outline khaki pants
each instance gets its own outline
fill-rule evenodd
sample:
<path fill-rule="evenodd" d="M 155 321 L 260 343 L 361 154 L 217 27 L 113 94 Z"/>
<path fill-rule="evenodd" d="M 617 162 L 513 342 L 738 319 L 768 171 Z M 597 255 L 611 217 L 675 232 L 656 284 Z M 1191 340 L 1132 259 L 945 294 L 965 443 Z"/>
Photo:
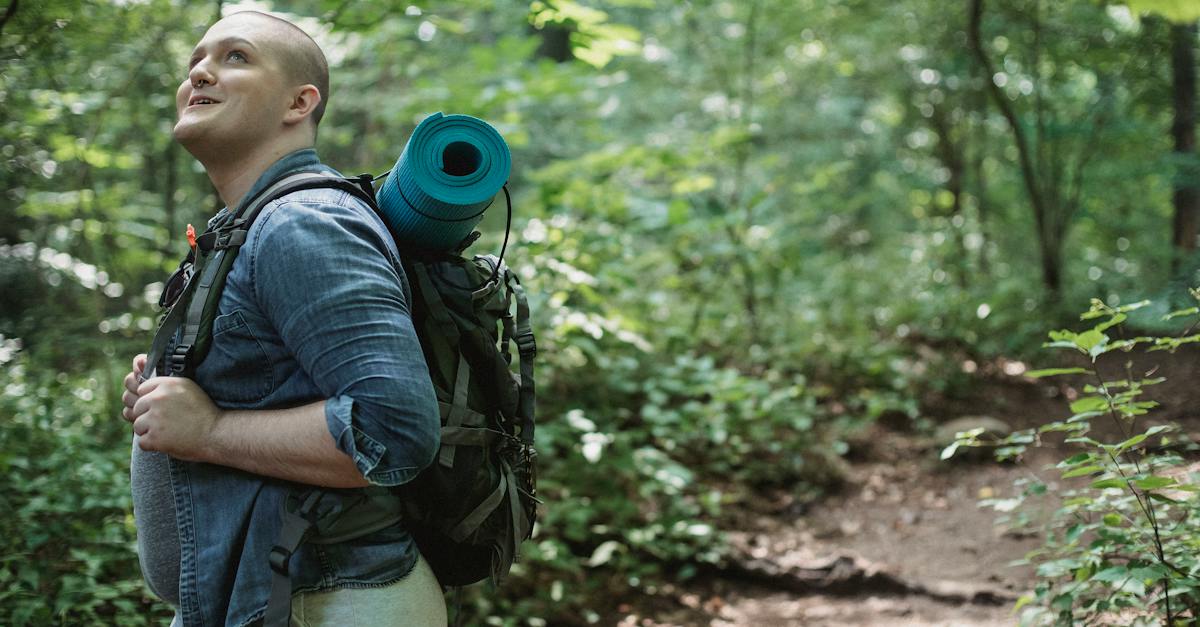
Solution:
<path fill-rule="evenodd" d="M 292 627 L 447 627 L 447 610 L 441 587 L 427 562 L 421 556 L 410 574 L 392 585 L 374 588 L 344 588 L 332 591 L 303 593 L 292 598 Z M 180 624 L 177 615 L 171 626 L 176 627 Z"/>
<path fill-rule="evenodd" d="M 395 584 L 380 588 L 346 588 L 324 592 L 305 593 L 292 598 L 292 627 L 447 627 L 447 609 L 441 587 L 427 562 L 421 557 L 410 574 Z"/>

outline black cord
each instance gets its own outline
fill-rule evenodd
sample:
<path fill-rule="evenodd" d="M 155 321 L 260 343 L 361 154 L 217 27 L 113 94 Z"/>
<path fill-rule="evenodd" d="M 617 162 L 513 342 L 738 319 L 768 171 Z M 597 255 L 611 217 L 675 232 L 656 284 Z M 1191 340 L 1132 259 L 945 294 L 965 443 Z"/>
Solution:
<path fill-rule="evenodd" d="M 502 187 L 506 197 L 507 211 L 506 226 L 505 235 L 499 257 L 489 282 L 493 281 L 497 278 L 504 256 L 509 238 L 512 218 L 512 206 L 510 193 L 506 182 Z"/>

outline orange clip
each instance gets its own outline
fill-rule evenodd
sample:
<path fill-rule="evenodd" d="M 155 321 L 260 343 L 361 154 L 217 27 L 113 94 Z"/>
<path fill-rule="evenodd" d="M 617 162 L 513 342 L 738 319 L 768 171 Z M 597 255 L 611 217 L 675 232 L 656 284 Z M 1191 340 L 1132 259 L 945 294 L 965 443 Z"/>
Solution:
<path fill-rule="evenodd" d="M 197 248 L 196 233 L 194 228 L 192 224 L 188 224 L 186 232 L 188 242 L 190 247 L 194 250 Z"/>

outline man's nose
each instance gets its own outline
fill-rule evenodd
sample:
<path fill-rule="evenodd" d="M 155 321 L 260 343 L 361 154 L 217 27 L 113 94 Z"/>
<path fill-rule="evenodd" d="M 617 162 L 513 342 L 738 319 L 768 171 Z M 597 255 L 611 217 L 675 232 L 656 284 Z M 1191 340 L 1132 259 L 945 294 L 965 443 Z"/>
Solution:
<path fill-rule="evenodd" d="M 206 85 L 210 85 L 215 84 L 216 80 L 215 75 L 211 72 L 207 57 L 197 62 L 191 69 L 188 74 L 188 80 L 193 88 L 200 88 Z"/>

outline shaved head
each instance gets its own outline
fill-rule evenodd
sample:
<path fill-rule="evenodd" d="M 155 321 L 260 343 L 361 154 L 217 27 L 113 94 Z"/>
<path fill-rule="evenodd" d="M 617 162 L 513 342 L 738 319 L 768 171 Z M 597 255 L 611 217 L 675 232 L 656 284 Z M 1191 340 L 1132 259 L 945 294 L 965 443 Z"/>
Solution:
<path fill-rule="evenodd" d="M 320 94 L 320 102 L 311 115 L 314 133 L 325 111 L 329 96 L 329 72 L 327 60 L 317 43 L 304 31 L 287 20 L 265 13 L 254 11 L 242 11 L 228 15 L 224 19 L 248 17 L 261 20 L 269 29 L 271 49 L 277 54 L 277 61 L 289 81 L 295 85 L 311 84 L 316 87 Z"/>

